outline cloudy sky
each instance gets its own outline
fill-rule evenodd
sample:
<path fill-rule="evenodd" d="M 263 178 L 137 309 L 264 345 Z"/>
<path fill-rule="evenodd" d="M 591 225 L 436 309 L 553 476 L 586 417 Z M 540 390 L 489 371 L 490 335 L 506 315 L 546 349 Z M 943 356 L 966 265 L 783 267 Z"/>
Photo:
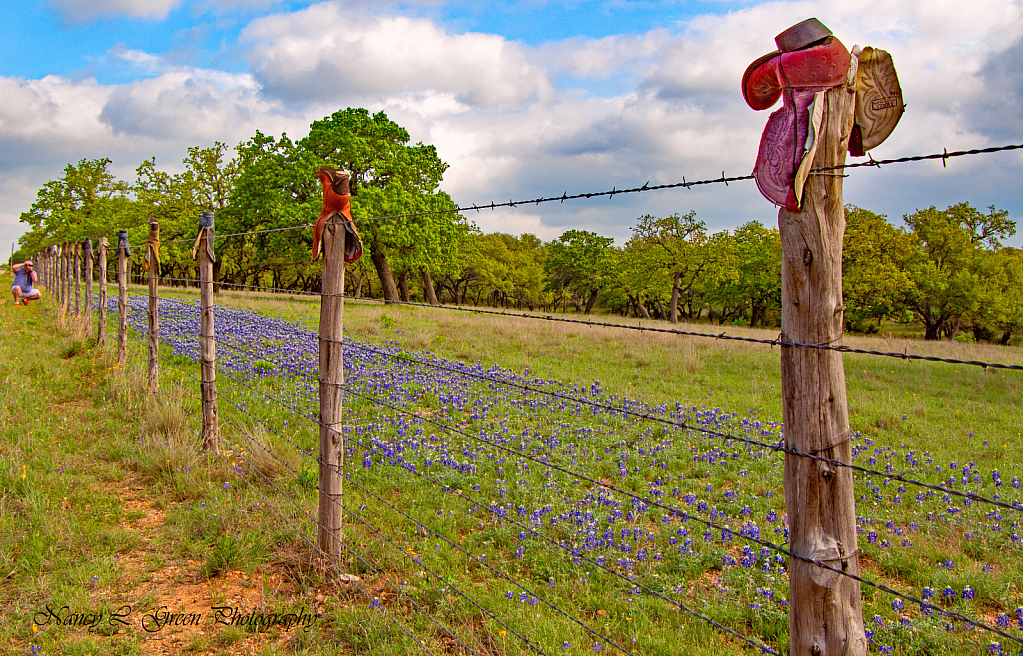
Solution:
<path fill-rule="evenodd" d="M 753 112 L 743 102 L 738 83 L 749 62 L 774 48 L 773 36 L 806 17 L 817 16 L 847 45 L 874 45 L 893 53 L 908 110 L 892 137 L 872 152 L 877 159 L 1023 142 L 1023 1 L 1014 0 L 820 0 L 816 1 L 506 0 L 361 0 L 32 0 L 1 3 L 0 18 L 0 244 L 11 244 L 23 231 L 17 216 L 29 208 L 39 187 L 82 158 L 111 158 L 116 175 L 134 181 L 134 168 L 151 156 L 166 170 L 179 171 L 188 147 L 243 141 L 256 131 L 302 137 L 310 122 L 349 105 L 383 111 L 410 131 L 414 141 L 433 143 L 450 167 L 441 186 L 458 202 L 467 204 L 672 182 L 750 173 L 769 112 Z M 472 214 L 483 231 L 532 232 L 548 240 L 573 227 L 626 240 L 637 215 L 694 211 L 713 230 L 733 228 L 752 219 L 775 225 L 778 211 L 748 182 L 604 198 Z M 1023 214 L 1023 155 L 1016 151 L 953 160 L 855 170 L 846 182 L 846 201 L 899 219 L 919 208 L 962 202 L 1007 209 L 1018 222 Z M 1023 247 L 1019 234 L 1008 243 Z"/>

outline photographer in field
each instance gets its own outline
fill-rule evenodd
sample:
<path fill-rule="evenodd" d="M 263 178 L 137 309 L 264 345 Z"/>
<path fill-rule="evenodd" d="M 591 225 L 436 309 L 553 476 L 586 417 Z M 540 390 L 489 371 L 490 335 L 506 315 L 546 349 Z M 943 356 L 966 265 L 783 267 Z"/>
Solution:
<path fill-rule="evenodd" d="M 29 260 L 11 267 L 14 275 L 14 281 L 11 287 L 11 291 L 14 298 L 14 302 L 17 307 L 19 301 L 27 307 L 29 300 L 39 300 L 41 297 L 41 292 L 33 287 L 35 282 L 38 280 L 37 275 L 34 271 L 32 262 Z"/>

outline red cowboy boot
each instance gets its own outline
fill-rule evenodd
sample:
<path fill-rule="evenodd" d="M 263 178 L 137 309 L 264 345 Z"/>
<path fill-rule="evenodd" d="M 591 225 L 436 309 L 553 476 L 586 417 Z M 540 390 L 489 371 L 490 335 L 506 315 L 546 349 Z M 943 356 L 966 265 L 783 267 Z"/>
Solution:
<path fill-rule="evenodd" d="M 349 173 L 325 165 L 318 167 L 316 174 L 322 185 L 323 191 L 322 209 L 314 227 L 313 260 L 318 258 L 322 249 L 322 230 L 330 216 L 340 217 L 345 230 L 345 261 L 352 264 L 362 256 L 362 244 L 353 222 L 351 212 L 349 186 Z"/>

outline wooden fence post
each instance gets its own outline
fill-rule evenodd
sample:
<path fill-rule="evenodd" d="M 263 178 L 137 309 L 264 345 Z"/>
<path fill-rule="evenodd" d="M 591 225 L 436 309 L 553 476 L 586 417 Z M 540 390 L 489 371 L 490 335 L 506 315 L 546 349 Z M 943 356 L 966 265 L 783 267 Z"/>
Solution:
<path fill-rule="evenodd" d="M 73 250 L 70 242 L 64 242 L 64 260 L 63 264 L 64 268 L 64 302 L 65 312 L 70 313 L 72 306 L 72 260 Z"/>
<path fill-rule="evenodd" d="M 150 232 L 145 246 L 144 267 L 148 273 L 149 296 L 148 301 L 148 389 L 151 394 L 158 392 L 159 380 L 159 360 L 158 356 L 159 318 L 158 288 L 159 272 L 159 223 L 152 219 L 149 224 Z"/>
<path fill-rule="evenodd" d="M 98 305 L 97 346 L 101 346 L 105 345 L 106 328 L 107 292 L 106 286 L 107 278 L 107 240 L 105 236 L 101 236 L 98 241 L 99 294 Z"/>
<path fill-rule="evenodd" d="M 80 245 L 77 241 L 72 244 L 72 254 L 73 270 L 72 274 L 74 286 L 74 310 L 76 317 L 81 317 L 81 250 Z"/>
<path fill-rule="evenodd" d="M 193 257 L 198 256 L 199 264 L 201 320 L 200 331 L 202 424 L 202 437 L 204 448 L 219 452 L 219 420 L 217 402 L 215 363 L 216 358 L 215 327 L 213 304 L 213 270 L 214 216 L 213 212 L 203 212 L 200 216 L 200 229 L 193 252 Z"/>
<path fill-rule="evenodd" d="M 126 362 L 127 334 L 127 276 L 129 248 L 126 231 L 122 230 L 118 232 L 118 260 L 117 275 L 119 291 L 118 304 L 119 325 L 118 330 L 118 365 L 123 367 Z"/>
<path fill-rule="evenodd" d="M 85 301 L 84 306 L 83 322 L 91 332 L 92 309 L 92 293 L 93 265 L 92 244 L 90 238 L 86 238 L 82 245 L 82 250 L 84 257 L 84 297 Z"/>
<path fill-rule="evenodd" d="M 64 308 L 65 299 L 64 294 L 64 260 L 65 256 L 64 243 L 58 244 L 59 252 L 56 257 L 56 270 L 55 289 L 61 312 Z"/>
<path fill-rule="evenodd" d="M 821 345 L 840 345 L 844 322 L 842 294 L 842 247 L 845 224 L 840 170 L 809 174 L 802 212 L 779 211 L 779 224 L 783 248 L 782 277 L 782 341 Z M 859 572 L 853 471 L 799 455 L 786 454 L 784 469 L 785 500 L 790 530 L 790 549 L 795 554 L 856 576 Z M 784 433 L 786 448 L 843 463 L 851 463 L 850 429 L 842 353 L 831 350 L 783 346 L 781 353 Z M 789 557 L 790 653 L 794 656 L 862 656 L 868 651 L 863 625 L 860 583 L 838 573 Z M 814 168 L 844 165 L 852 126 L 855 90 L 844 85 L 826 91 L 819 146 L 812 164 Z"/>
<path fill-rule="evenodd" d="M 332 215 L 323 228 L 323 261 L 319 331 L 319 449 L 318 548 L 335 563 L 339 561 L 342 532 L 342 496 L 344 453 L 342 422 L 344 372 L 343 367 L 343 307 L 345 256 L 345 226 Z"/>

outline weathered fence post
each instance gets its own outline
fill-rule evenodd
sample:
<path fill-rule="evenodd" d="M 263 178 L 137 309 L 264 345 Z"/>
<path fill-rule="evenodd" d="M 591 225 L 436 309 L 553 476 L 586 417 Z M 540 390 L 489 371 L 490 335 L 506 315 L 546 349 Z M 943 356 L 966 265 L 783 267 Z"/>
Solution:
<path fill-rule="evenodd" d="M 215 329 L 213 302 L 213 276 L 214 216 L 213 212 L 203 212 L 200 216 L 200 228 L 193 250 L 193 258 L 198 257 L 199 264 L 201 320 L 200 333 L 202 424 L 202 437 L 204 448 L 219 452 L 219 420 L 217 402 L 215 363 L 216 358 Z"/>
<path fill-rule="evenodd" d="M 64 258 L 64 305 L 66 313 L 70 313 L 72 308 L 72 290 L 73 286 L 72 277 L 72 271 L 73 249 L 70 242 L 65 242 L 63 251 L 65 255 Z"/>
<path fill-rule="evenodd" d="M 107 240 L 105 236 L 101 236 L 98 241 L 99 296 L 98 305 L 97 345 L 101 346 L 105 345 L 106 328 L 107 292 L 106 286 L 107 280 Z"/>
<path fill-rule="evenodd" d="M 840 345 L 844 322 L 842 294 L 842 247 L 844 231 L 843 178 L 837 170 L 809 174 L 800 213 L 780 209 L 779 224 L 783 248 L 782 275 L 782 342 L 819 345 Z M 794 554 L 853 575 L 859 575 L 853 470 L 804 456 L 786 453 L 784 472 L 785 499 L 790 529 L 790 548 Z M 850 429 L 842 353 L 831 350 L 783 345 L 781 353 L 784 433 L 786 448 L 843 463 L 851 463 Z M 853 579 L 796 558 L 789 557 L 790 653 L 794 656 L 862 656 L 868 648 L 863 627 L 860 584 Z M 844 165 L 853 121 L 855 89 L 843 84 L 824 93 L 824 111 L 813 169 Z"/>
<path fill-rule="evenodd" d="M 121 229 L 118 233 L 118 255 L 117 276 L 119 292 L 118 299 L 118 314 L 119 318 L 118 335 L 118 365 L 123 367 L 126 362 L 127 334 L 127 281 L 128 259 L 130 252 L 126 231 Z"/>
<path fill-rule="evenodd" d="M 92 244 L 90 238 L 86 238 L 82 245 L 82 250 L 84 257 L 84 296 L 85 300 L 84 307 L 83 323 L 86 325 L 87 329 L 91 330 L 92 311 L 92 292 L 93 270 L 93 261 Z"/>
<path fill-rule="evenodd" d="M 74 310 L 76 317 L 81 317 L 81 250 L 78 242 L 72 243 L 72 254 L 73 270 L 72 274 L 74 285 Z"/>
<path fill-rule="evenodd" d="M 59 303 L 60 309 L 62 312 L 66 301 L 64 290 L 64 261 L 66 253 L 63 242 L 57 246 L 59 250 L 56 259 L 56 272 L 55 289 Z"/>
<path fill-rule="evenodd" d="M 344 373 L 343 368 L 343 305 L 346 231 L 337 214 L 331 216 L 323 227 L 323 261 L 319 331 L 319 451 L 318 548 L 335 563 L 339 561 L 342 532 L 342 475 L 344 456 L 342 422 Z"/>
<path fill-rule="evenodd" d="M 160 264 L 159 259 L 159 223 L 152 218 L 149 224 L 149 235 L 147 239 L 143 261 L 143 267 L 148 273 L 149 296 L 148 301 L 148 389 L 150 393 L 156 393 L 159 386 L 159 360 L 158 356 L 159 318 L 158 285 Z"/>

